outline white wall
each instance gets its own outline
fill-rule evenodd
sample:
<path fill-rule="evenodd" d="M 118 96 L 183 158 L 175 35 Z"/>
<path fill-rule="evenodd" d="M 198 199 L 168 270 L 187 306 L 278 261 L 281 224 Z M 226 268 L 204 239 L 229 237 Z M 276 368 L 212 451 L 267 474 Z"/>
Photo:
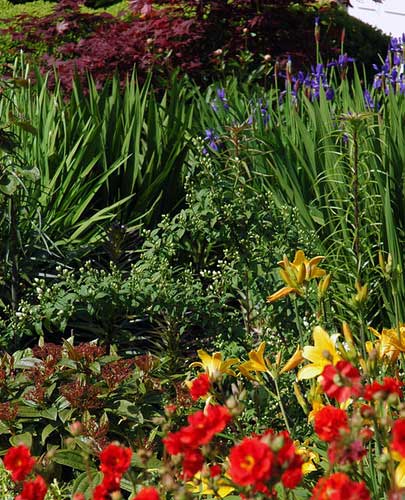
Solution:
<path fill-rule="evenodd" d="M 405 33 L 405 0 L 385 0 L 381 3 L 377 3 L 371 0 L 350 0 L 354 8 L 349 8 L 349 13 L 354 16 L 368 23 L 377 27 L 386 33 L 398 37 Z"/>

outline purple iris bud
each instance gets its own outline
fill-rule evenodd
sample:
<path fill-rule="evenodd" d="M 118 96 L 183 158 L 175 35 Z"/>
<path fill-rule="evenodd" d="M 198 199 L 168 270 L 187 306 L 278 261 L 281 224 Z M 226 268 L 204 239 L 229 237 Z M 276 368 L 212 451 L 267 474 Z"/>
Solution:
<path fill-rule="evenodd" d="M 228 110 L 229 108 L 228 101 L 225 94 L 225 89 L 221 88 L 216 91 L 218 99 L 222 102 L 224 109 Z"/>
<path fill-rule="evenodd" d="M 373 83 L 373 88 L 377 89 L 381 89 L 382 84 L 382 80 L 380 76 L 376 76 Z"/>
<path fill-rule="evenodd" d="M 391 37 L 390 43 L 391 49 L 392 51 L 396 51 L 400 49 L 400 42 L 398 38 L 394 37 L 392 39 Z"/>
<path fill-rule="evenodd" d="M 317 27 L 319 26 L 320 18 L 319 16 L 316 16 L 314 22 L 315 20 L 315 26 Z"/>
<path fill-rule="evenodd" d="M 347 133 L 345 133 L 342 135 L 342 139 L 345 146 L 347 145 L 349 141 L 349 137 L 348 137 Z"/>
<path fill-rule="evenodd" d="M 364 101 L 367 109 L 368 108 L 370 110 L 374 109 L 374 102 L 371 96 L 371 95 L 367 89 L 365 89 L 363 93 L 364 99 Z"/>
<path fill-rule="evenodd" d="M 328 87 L 325 94 L 327 100 L 331 101 L 332 100 L 333 100 L 335 94 L 333 89 L 332 87 Z"/>

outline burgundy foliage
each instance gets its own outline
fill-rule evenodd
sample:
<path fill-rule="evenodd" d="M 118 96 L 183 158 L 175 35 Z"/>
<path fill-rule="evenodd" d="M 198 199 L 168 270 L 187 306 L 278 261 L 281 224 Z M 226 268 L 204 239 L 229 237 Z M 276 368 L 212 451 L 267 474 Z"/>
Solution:
<path fill-rule="evenodd" d="M 286 7 L 290 0 L 274 0 L 267 2 L 260 0 L 235 0 L 230 4 L 225 0 L 188 0 L 184 9 L 179 2 L 168 0 L 131 0 L 132 12 L 115 17 L 105 14 L 81 14 L 77 0 L 60 0 L 52 14 L 43 18 L 20 16 L 10 21 L 10 27 L 3 31 L 10 33 L 17 49 L 22 49 L 37 61 L 39 56 L 43 72 L 57 68 L 61 82 L 66 90 L 71 90 L 73 78 L 77 77 L 86 85 L 88 71 L 92 75 L 99 88 L 117 72 L 123 84 L 135 66 L 140 82 L 152 70 L 156 82 L 165 82 L 175 69 L 185 73 L 201 83 L 209 82 L 218 75 L 219 59 L 212 54 L 220 47 L 227 61 L 238 61 L 242 50 L 250 50 L 258 59 L 265 54 L 271 54 L 274 62 L 278 58 L 282 68 L 288 54 L 292 56 L 295 69 L 303 65 L 310 66 L 315 57 L 314 34 L 314 16 L 293 15 Z M 322 50 L 325 60 L 335 57 L 340 47 L 340 28 L 328 29 L 327 36 L 321 39 Z"/>

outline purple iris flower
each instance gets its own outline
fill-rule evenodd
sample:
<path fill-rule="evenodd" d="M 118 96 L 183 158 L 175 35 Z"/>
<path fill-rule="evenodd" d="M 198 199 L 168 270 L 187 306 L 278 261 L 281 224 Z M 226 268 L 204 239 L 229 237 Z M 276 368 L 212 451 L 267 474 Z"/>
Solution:
<path fill-rule="evenodd" d="M 355 62 L 354 58 L 350 57 L 346 54 L 340 54 L 337 61 L 335 60 L 334 60 L 327 64 L 327 67 L 338 67 L 338 69 L 342 71 L 342 70 L 346 69 L 349 63 Z M 374 69 L 378 70 L 378 67 Z"/>
<path fill-rule="evenodd" d="M 218 98 L 223 105 L 224 109 L 228 111 L 229 107 L 228 101 L 226 97 L 225 90 L 224 88 L 219 88 L 221 89 L 217 89 L 216 93 Z"/>
<path fill-rule="evenodd" d="M 218 145 L 217 143 L 218 137 L 212 129 L 206 129 L 205 131 L 205 135 L 204 139 L 208 144 L 211 149 L 215 151 L 218 151 Z M 203 153 L 206 154 L 209 152 L 204 147 Z"/>
<path fill-rule="evenodd" d="M 367 109 L 371 110 L 374 109 L 374 102 L 371 96 L 371 95 L 367 89 L 365 89 L 363 93 L 364 99 L 365 104 Z"/>

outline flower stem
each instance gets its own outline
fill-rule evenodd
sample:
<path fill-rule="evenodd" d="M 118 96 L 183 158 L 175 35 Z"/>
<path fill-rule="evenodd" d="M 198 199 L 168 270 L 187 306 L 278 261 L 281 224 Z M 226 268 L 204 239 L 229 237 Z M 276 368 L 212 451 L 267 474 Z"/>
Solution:
<path fill-rule="evenodd" d="M 302 327 L 301 321 L 300 320 L 297 302 L 297 298 L 292 298 L 292 300 L 294 304 L 295 320 L 297 327 L 299 335 L 300 347 L 302 348 L 304 345 L 304 333 Z"/>
<path fill-rule="evenodd" d="M 291 434 L 291 430 L 285 409 L 282 400 L 279 388 L 278 382 L 278 378 L 277 376 L 273 378 L 275 386 L 279 404 L 282 415 L 287 429 L 290 434 Z"/>

